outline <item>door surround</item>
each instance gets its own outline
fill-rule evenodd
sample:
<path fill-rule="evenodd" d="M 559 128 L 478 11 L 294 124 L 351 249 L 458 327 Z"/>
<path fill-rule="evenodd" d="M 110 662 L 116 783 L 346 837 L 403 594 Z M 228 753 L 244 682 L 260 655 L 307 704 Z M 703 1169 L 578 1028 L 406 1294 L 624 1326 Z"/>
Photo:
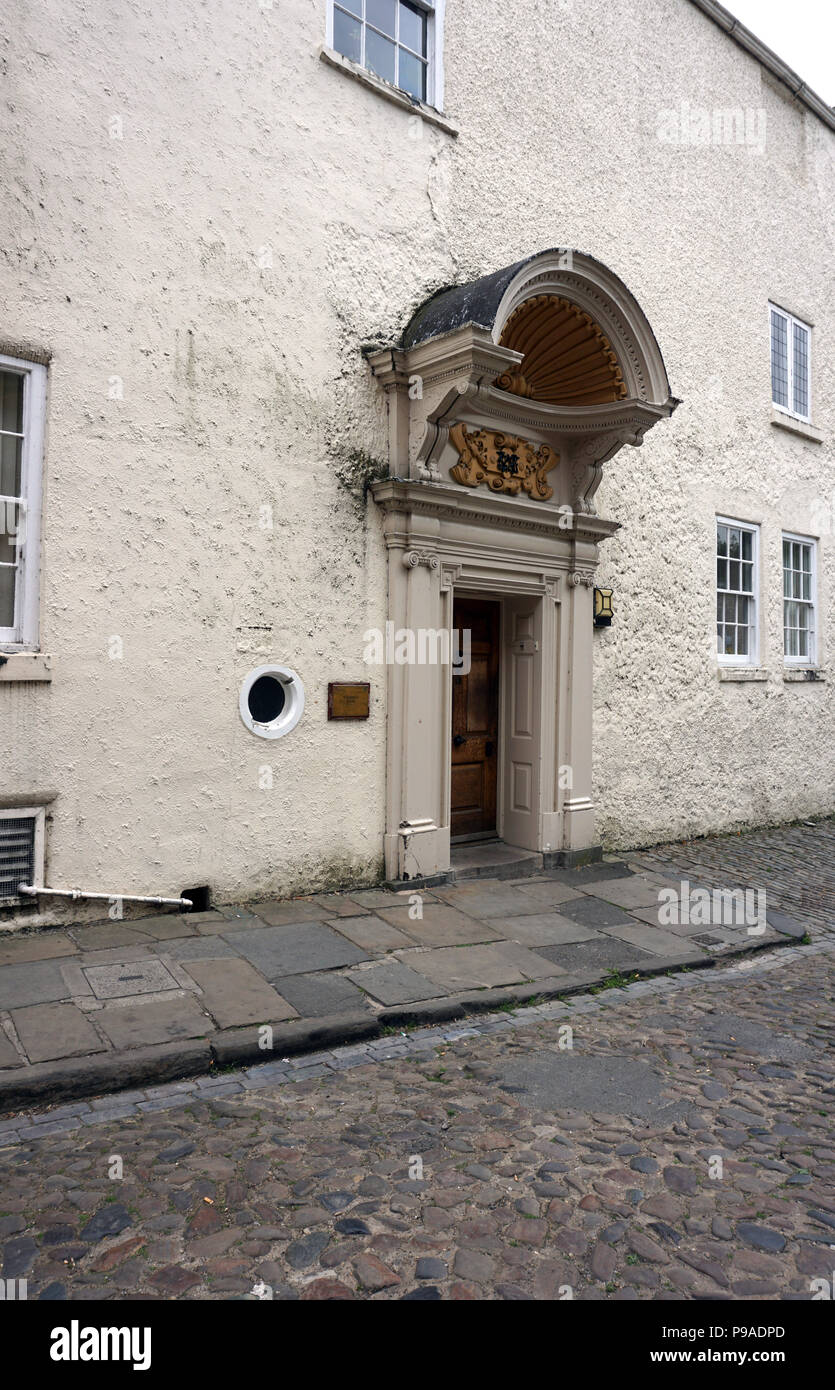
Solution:
<path fill-rule="evenodd" d="M 499 766 L 499 833 L 511 842 L 566 862 L 598 854 L 592 785 L 593 589 L 601 542 L 619 530 L 619 522 L 598 516 L 594 500 L 604 466 L 625 445 L 639 446 L 646 432 L 675 409 L 658 345 L 636 300 L 610 270 L 581 253 L 548 252 L 434 297 L 414 315 L 398 347 L 370 352 L 369 363 L 388 400 L 390 476 L 372 484 L 388 556 L 388 619 L 397 630 L 451 633 L 454 595 L 503 600 L 505 627 L 502 655 L 508 657 L 507 624 L 521 613 L 527 625 L 515 633 L 520 658 L 517 695 L 525 700 L 525 711 L 508 744 L 511 660 L 503 661 L 502 730 L 507 745 Z M 450 872 L 452 669 L 449 662 L 389 665 L 385 857 L 388 879 L 430 879 Z"/>
<path fill-rule="evenodd" d="M 521 599 L 535 601 L 538 673 L 532 695 L 538 725 L 530 762 L 536 773 L 531 786 L 530 829 L 521 846 L 547 854 L 582 855 L 596 846 L 592 792 L 592 697 L 593 581 L 598 542 L 618 528 L 615 523 L 593 516 L 569 530 L 562 527 L 563 517 L 534 510 L 520 530 L 516 510 L 496 509 L 492 517 L 471 509 L 471 500 L 456 490 L 391 479 L 374 484 L 375 500 L 382 510 L 389 571 L 389 619 L 397 630 L 451 631 L 454 595 L 503 600 L 504 620 Z M 430 878 L 450 871 L 452 665 L 438 664 L 389 665 L 387 675 L 388 695 L 386 873 L 390 879 Z M 506 752 L 499 763 L 499 835 L 505 834 L 509 792 Z M 506 659 L 500 706 L 500 746 L 507 748 L 508 676 L 510 666 Z M 571 785 L 563 785 L 559 767 L 571 766 Z M 485 499 L 490 511 L 499 499 Z M 507 657 L 507 643 L 503 635 L 502 656 Z"/>

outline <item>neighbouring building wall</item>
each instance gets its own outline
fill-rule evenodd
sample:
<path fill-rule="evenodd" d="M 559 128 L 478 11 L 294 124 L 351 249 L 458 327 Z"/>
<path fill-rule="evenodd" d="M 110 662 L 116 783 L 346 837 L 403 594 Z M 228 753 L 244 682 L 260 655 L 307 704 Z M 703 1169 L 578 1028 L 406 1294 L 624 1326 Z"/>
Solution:
<path fill-rule="evenodd" d="M 386 725 L 384 669 L 363 667 L 363 634 L 386 621 L 386 572 L 380 520 L 363 484 L 386 468 L 386 407 L 360 349 L 392 342 L 427 295 L 552 246 L 577 247 L 602 261 L 632 289 L 655 331 L 680 408 L 636 450 L 623 449 L 606 469 L 596 504 L 624 528 L 605 544 L 599 579 L 614 588 L 615 624 L 594 636 L 598 827 L 613 848 L 833 809 L 835 685 L 829 661 L 835 491 L 835 135 L 686 0 L 522 0 L 511 6 L 447 0 L 445 111 L 460 129 L 457 140 L 320 61 L 326 0 L 220 0 L 202 7 L 11 0 L 3 47 L 9 91 L 1 113 L 4 156 L 0 342 L 50 351 L 40 644 L 53 663 L 50 683 L 0 685 L 0 760 L 4 795 L 52 795 L 47 836 L 48 883 L 165 895 L 204 882 L 221 901 L 374 878 L 382 862 Z M 767 680 L 720 682 L 715 653 L 715 513 L 762 523 L 762 662 Z M 820 657 L 829 681 L 783 682 L 780 528 L 820 537 Z M 771 424 L 767 304 L 771 298 L 814 325 L 814 423 L 824 434 L 819 445 Z M 296 731 L 272 744 L 252 737 L 238 717 L 238 687 L 250 669 L 271 659 L 293 667 L 304 681 L 308 707 Z M 754 112 L 765 144 L 675 144 L 658 137 L 681 106 Z M 371 719 L 361 723 L 327 723 L 327 681 L 371 679 Z"/>

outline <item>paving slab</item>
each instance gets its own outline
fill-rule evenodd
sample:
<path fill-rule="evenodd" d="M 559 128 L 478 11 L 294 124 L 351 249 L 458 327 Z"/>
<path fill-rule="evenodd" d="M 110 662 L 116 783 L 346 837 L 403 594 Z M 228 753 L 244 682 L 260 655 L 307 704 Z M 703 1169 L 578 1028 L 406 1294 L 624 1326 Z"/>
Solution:
<path fill-rule="evenodd" d="M 197 934 L 199 923 L 179 913 L 141 919 L 141 931 L 157 940 L 168 940 Z"/>
<path fill-rule="evenodd" d="M 0 1070 L 13 1068 L 22 1066 L 24 1064 L 16 1049 L 4 1031 L 0 1027 Z"/>
<path fill-rule="evenodd" d="M 269 980 L 292 974 L 309 973 L 316 970 L 346 967 L 367 959 L 367 952 L 356 946 L 336 931 L 320 923 L 312 923 L 267 927 L 257 931 L 239 930 L 225 931 L 225 938 Z"/>
<path fill-rule="evenodd" d="M 531 899 L 541 907 L 555 907 L 565 902 L 576 901 L 582 896 L 582 892 L 576 888 L 557 881 L 538 877 L 531 879 L 523 880 L 511 886 L 517 887 L 524 896 Z"/>
<path fill-rule="evenodd" d="M 159 944 L 159 952 L 177 961 L 231 958 L 240 958 L 239 953 L 220 935 L 197 935 L 192 937 L 168 940 Z"/>
<path fill-rule="evenodd" d="M 422 917 L 414 918 L 410 915 L 416 909 L 405 906 L 379 910 L 379 916 L 421 945 L 433 946 L 470 944 L 501 939 L 505 933 L 497 930 L 494 924 L 489 925 L 453 907 L 441 903 L 422 906 Z"/>
<path fill-rule="evenodd" d="M 568 971 L 596 969 L 606 971 L 638 969 L 657 959 L 652 954 L 630 943 L 621 941 L 598 932 L 590 939 L 573 943 L 539 947 L 537 953 Z"/>
<path fill-rule="evenodd" d="M 767 909 L 766 914 L 766 919 L 769 925 L 780 934 L 797 939 L 803 938 L 808 932 L 808 925 L 785 913 L 774 909 Z"/>
<path fill-rule="evenodd" d="M 171 990 L 178 987 L 177 982 L 160 960 L 151 958 L 127 963 L 86 967 L 84 973 L 96 997 L 100 999 L 110 999 Z"/>
<path fill-rule="evenodd" d="M 349 900 L 359 906 L 373 911 L 381 907 L 391 907 L 408 900 L 409 893 L 401 894 L 391 890 L 373 889 L 347 893 Z M 426 900 L 432 894 L 421 894 Z"/>
<path fill-rule="evenodd" d="M 437 890 L 438 896 L 448 904 L 467 914 L 479 919 L 538 912 L 540 908 L 536 901 L 522 891 L 521 886 L 513 886 L 501 880 L 480 879 L 470 883 L 466 882 L 451 888 Z"/>
<path fill-rule="evenodd" d="M 341 1014 L 368 1007 L 366 996 L 347 978 L 332 972 L 294 975 L 275 981 L 275 986 L 280 995 L 303 1017 L 324 1017 L 330 1015 Z"/>
<path fill-rule="evenodd" d="M 585 897 L 574 902 L 560 904 L 560 915 L 584 926 L 595 928 L 600 928 L 617 925 L 629 925 L 633 918 L 616 905 L 595 897 Z"/>
<path fill-rule="evenodd" d="M 0 937 L 0 966 L 73 955 L 78 952 L 78 948 L 64 930 L 46 930 L 31 935 Z"/>
<path fill-rule="evenodd" d="M 261 920 L 271 926 L 291 925 L 308 921 L 320 921 L 328 915 L 327 911 L 317 902 L 306 900 L 271 901 L 251 904 L 252 910 Z"/>
<path fill-rule="evenodd" d="M 62 973 L 60 959 L 8 965 L 0 968 L 0 1009 L 10 1009 L 34 1004 L 69 999 L 70 993 Z"/>
<path fill-rule="evenodd" d="M 232 904 L 226 905 L 219 909 L 220 916 L 228 923 L 243 926 L 248 924 L 253 926 L 262 925 L 261 921 L 247 905 Z M 198 923 L 198 931 L 201 924 Z"/>
<path fill-rule="evenodd" d="M 124 946 L 107 949 L 103 948 L 92 951 L 84 951 L 72 958 L 68 958 L 62 962 L 62 969 L 66 975 L 67 970 L 75 971 L 76 967 L 85 968 L 89 966 L 108 965 L 152 959 L 158 943 L 151 941 L 144 945 L 136 946 Z"/>
<path fill-rule="evenodd" d="M 592 939 L 597 935 L 595 929 L 574 921 L 556 912 L 531 914 L 519 917 L 503 918 L 501 922 L 503 936 L 521 944 L 537 947 L 545 945 L 561 945 L 580 942 Z"/>
<path fill-rule="evenodd" d="M 186 971 L 202 989 L 202 1005 L 215 1019 L 219 1027 L 226 1028 L 251 1023 L 275 1023 L 297 1017 L 297 1012 L 246 960 L 215 960 L 190 961 Z"/>
<path fill-rule="evenodd" d="M 659 895 L 658 883 L 649 881 L 643 876 L 635 875 L 634 877 L 622 879 L 604 879 L 583 884 L 583 892 L 626 909 L 651 907 L 658 903 Z"/>
<path fill-rule="evenodd" d="M 122 922 L 104 922 L 68 928 L 68 934 L 84 952 L 99 949 L 110 949 L 123 946 L 127 947 L 151 943 L 154 939 L 153 935 L 142 930 L 140 925 L 135 927 Z"/>
<path fill-rule="evenodd" d="M 253 914 L 248 914 L 241 920 L 238 916 L 226 915 L 210 921 L 197 923 L 197 932 L 202 937 L 210 937 L 224 935 L 229 929 L 236 929 L 263 930 L 267 924 Z"/>
<path fill-rule="evenodd" d="M 311 901 L 324 909 L 327 915 L 351 917 L 361 915 L 370 910 L 361 907 L 351 898 L 344 894 L 339 893 L 315 894 Z"/>
<path fill-rule="evenodd" d="M 647 925 L 633 923 L 629 926 L 618 925 L 601 929 L 605 935 L 616 937 L 652 954 L 659 956 L 680 955 L 687 947 L 689 943 L 671 932 Z M 693 959 L 704 958 L 704 953 L 697 947 L 692 947 Z"/>
<path fill-rule="evenodd" d="M 560 868 L 544 871 L 543 876 L 571 886 L 581 887 L 589 883 L 628 877 L 634 872 L 625 861 L 615 860 L 596 862 L 576 868 Z"/>
<path fill-rule="evenodd" d="M 563 972 L 552 962 L 533 952 L 509 942 L 500 942 L 493 944 L 446 948 L 426 951 L 407 959 L 407 963 L 417 968 L 438 986 L 451 993 L 464 989 L 492 987 L 559 975 Z"/>
<path fill-rule="evenodd" d="M 330 926 L 354 944 L 370 954 L 382 953 L 411 946 L 414 942 L 408 937 L 377 915 L 368 912 L 361 916 L 340 917 L 331 920 Z"/>
<path fill-rule="evenodd" d="M 446 991 L 417 971 L 401 961 L 393 959 L 370 966 L 366 969 L 348 972 L 348 978 L 383 1005 L 394 1005 L 430 999 Z M 418 952 L 415 956 L 416 963 L 423 958 Z"/>
<path fill-rule="evenodd" d="M 47 1003 L 12 1010 L 11 1017 L 23 1048 L 30 1062 L 34 1063 L 104 1051 L 105 1046 L 86 1014 L 72 1003 Z"/>
<path fill-rule="evenodd" d="M 112 1004 L 96 1012 L 96 1023 L 117 1049 L 130 1049 L 194 1038 L 208 1037 L 216 1026 L 193 997 L 183 997 L 163 1002 L 150 1001 L 134 1005 Z"/>

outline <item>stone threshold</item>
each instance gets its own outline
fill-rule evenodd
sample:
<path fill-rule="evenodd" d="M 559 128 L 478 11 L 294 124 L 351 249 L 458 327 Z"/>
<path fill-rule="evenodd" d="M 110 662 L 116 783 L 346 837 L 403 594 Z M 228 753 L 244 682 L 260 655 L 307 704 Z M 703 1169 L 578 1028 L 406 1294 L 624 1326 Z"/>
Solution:
<path fill-rule="evenodd" d="M 24 1107 L 72 1102 L 197 1077 L 216 1079 L 219 1093 L 227 1087 L 223 1069 L 262 1065 L 273 1068 L 276 1061 L 345 1045 L 382 1039 L 390 1032 L 473 1018 L 482 1013 L 586 995 L 620 974 L 615 969 L 601 969 L 496 988 L 473 990 L 415 1003 L 385 1007 L 373 1015 L 358 1011 L 320 1019 L 303 1019 L 273 1027 L 273 1046 L 268 1059 L 260 1043 L 259 1025 L 218 1030 L 208 1036 L 149 1047 L 34 1064 L 0 1076 L 0 1114 L 13 1116 L 0 1122 L 0 1146 L 16 1142 L 17 1118 L 28 1127 Z M 664 975 L 699 972 L 775 948 L 809 949 L 792 937 L 772 937 L 726 948 L 717 956 L 694 957 L 692 951 L 627 967 L 628 984 Z M 125 1094 L 111 1102 L 107 1114 L 113 1115 L 135 1098 Z M 59 1128 L 74 1128 L 64 1116 L 53 1116 Z M 621 986 L 610 986 L 605 993 L 621 993 Z M 149 1098 L 145 1108 L 154 1108 L 154 1097 Z M 46 1124 L 37 1127 L 43 1133 L 50 1132 Z M 210 1090 L 201 1089 L 200 1096 L 208 1097 Z"/>

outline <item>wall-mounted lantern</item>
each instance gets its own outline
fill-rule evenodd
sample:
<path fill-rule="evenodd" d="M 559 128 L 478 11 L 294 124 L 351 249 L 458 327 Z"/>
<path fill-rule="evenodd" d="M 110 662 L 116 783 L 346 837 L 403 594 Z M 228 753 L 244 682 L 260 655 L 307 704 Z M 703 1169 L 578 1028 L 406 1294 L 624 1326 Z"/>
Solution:
<path fill-rule="evenodd" d="M 606 627 L 611 626 L 613 616 L 612 599 L 613 590 L 609 588 L 594 588 L 594 626 L 599 627 Z"/>

